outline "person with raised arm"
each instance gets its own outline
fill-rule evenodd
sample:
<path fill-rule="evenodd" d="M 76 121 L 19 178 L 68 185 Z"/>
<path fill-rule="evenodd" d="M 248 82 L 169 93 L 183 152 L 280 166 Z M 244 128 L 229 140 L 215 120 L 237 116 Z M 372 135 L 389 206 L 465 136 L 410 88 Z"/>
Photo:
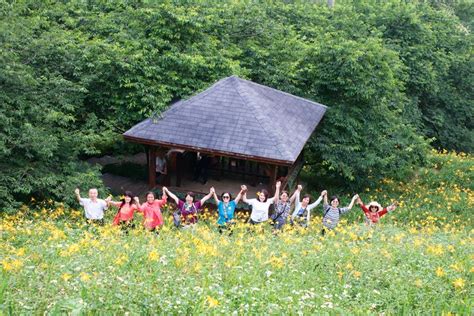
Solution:
<path fill-rule="evenodd" d="M 114 201 L 110 200 L 108 203 L 109 207 L 111 205 L 119 210 L 118 211 L 113 220 L 113 226 L 120 226 L 122 230 L 126 231 L 130 228 L 132 228 L 136 225 L 133 224 L 134 212 L 138 211 L 138 207 L 134 198 L 133 194 L 129 191 L 125 191 L 123 198 L 119 201 Z"/>
<path fill-rule="evenodd" d="M 309 226 L 311 217 L 311 210 L 320 204 L 324 196 L 327 192 L 322 190 L 321 194 L 317 200 L 310 204 L 311 200 L 311 196 L 309 194 L 305 194 L 302 200 L 300 200 L 300 194 L 303 188 L 300 184 L 299 184 L 295 193 L 296 194 L 295 207 L 294 211 L 291 217 L 293 223 L 296 223 L 305 228 Z"/>
<path fill-rule="evenodd" d="M 290 213 L 291 205 L 295 199 L 298 191 L 296 190 L 290 198 L 288 191 L 284 190 L 280 194 L 275 196 L 274 205 L 274 212 L 271 217 L 274 227 L 274 232 L 276 232 L 283 229 L 283 227 L 287 222 L 288 217 Z"/>
<path fill-rule="evenodd" d="M 365 215 L 365 221 L 367 225 L 371 226 L 376 224 L 379 222 L 380 218 L 387 214 L 387 213 L 392 211 L 396 209 L 397 205 L 397 201 L 388 206 L 384 208 L 382 208 L 382 207 L 378 202 L 374 201 L 370 202 L 366 207 L 360 198 L 357 199 L 357 202 L 363 211 Z"/>
<path fill-rule="evenodd" d="M 233 221 L 235 209 L 241 198 L 244 192 L 243 187 L 245 186 L 241 186 L 241 190 L 240 191 L 234 200 L 232 200 L 232 196 L 230 192 L 223 192 L 221 195 L 221 200 L 218 198 L 214 188 L 212 186 L 211 191 L 215 200 L 218 210 L 218 218 L 217 223 L 219 228 L 219 232 L 222 234 L 224 230 L 232 228 L 230 226 L 236 222 Z"/>
<path fill-rule="evenodd" d="M 275 198 L 279 196 L 279 194 L 281 183 L 282 182 L 278 181 L 275 186 L 276 188 L 274 197 L 269 198 L 269 192 L 265 189 L 258 193 L 258 199 L 247 199 L 246 195 L 247 189 L 244 185 L 244 193 L 242 198 L 243 202 L 249 204 L 252 208 L 250 217 L 249 222 L 252 225 L 256 225 L 264 222 L 268 220 L 269 216 L 268 214 L 270 205 L 274 203 Z"/>
<path fill-rule="evenodd" d="M 146 197 L 146 202 L 140 205 L 139 198 L 135 197 L 134 199 L 138 207 L 138 210 L 143 213 L 144 219 L 143 224 L 146 230 L 154 232 L 158 232 L 158 229 L 163 226 L 164 222 L 162 214 L 161 209 L 167 202 L 168 197 L 165 192 L 166 188 L 167 187 L 163 187 L 162 198 L 159 200 L 155 198 L 155 193 L 151 191 L 147 192 Z"/>
<path fill-rule="evenodd" d="M 108 201 L 110 201 L 110 197 L 104 200 L 98 198 L 98 192 L 97 188 L 90 188 L 88 194 L 89 198 L 83 198 L 81 197 L 79 188 L 75 188 L 75 194 L 77 199 L 80 205 L 84 207 L 85 215 L 86 219 L 89 224 L 93 224 L 104 225 L 104 211 L 107 210 Z"/>
<path fill-rule="evenodd" d="M 359 196 L 357 194 L 352 197 L 350 204 L 346 207 L 339 207 L 339 198 L 336 196 L 332 196 L 330 199 L 330 205 L 328 202 L 327 191 L 322 191 L 325 192 L 323 199 L 323 220 L 322 218 L 323 227 L 322 232 L 323 236 L 326 232 L 326 229 L 333 230 L 337 225 L 340 219 L 340 216 L 350 211 L 355 203 Z"/>
<path fill-rule="evenodd" d="M 198 219 L 198 214 L 201 209 L 203 205 L 213 194 L 211 191 L 200 200 L 195 201 L 195 194 L 192 192 L 187 192 L 185 196 L 185 201 L 181 200 L 174 194 L 164 187 L 164 191 L 170 198 L 174 200 L 177 205 L 177 211 L 173 215 L 175 226 L 179 227 L 183 225 L 184 227 L 188 227 L 192 226 L 197 223 Z"/>

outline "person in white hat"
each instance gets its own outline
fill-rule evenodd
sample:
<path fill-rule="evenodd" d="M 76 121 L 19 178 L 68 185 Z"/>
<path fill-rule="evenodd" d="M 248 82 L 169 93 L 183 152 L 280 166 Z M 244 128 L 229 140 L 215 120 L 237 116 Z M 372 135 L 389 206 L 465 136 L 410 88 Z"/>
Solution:
<path fill-rule="evenodd" d="M 374 201 L 371 202 L 366 206 L 359 197 L 357 200 L 357 202 L 365 214 L 366 216 L 366 224 L 370 225 L 374 225 L 378 223 L 380 218 L 387 214 L 387 213 L 392 211 L 396 209 L 397 205 L 397 202 L 395 202 L 389 206 L 385 208 L 382 208 L 382 207 L 378 202 Z"/>

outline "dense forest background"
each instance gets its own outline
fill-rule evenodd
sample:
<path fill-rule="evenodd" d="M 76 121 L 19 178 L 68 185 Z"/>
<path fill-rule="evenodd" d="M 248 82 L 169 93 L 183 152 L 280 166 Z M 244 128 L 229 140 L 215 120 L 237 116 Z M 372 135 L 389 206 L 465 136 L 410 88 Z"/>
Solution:
<path fill-rule="evenodd" d="M 13 207 L 24 201 L 50 199 L 69 202 L 75 186 L 101 186 L 100 170 L 83 162 L 86 157 L 134 151 L 133 145 L 123 143 L 121 133 L 153 113 L 162 111 L 174 100 L 191 96 L 223 77 L 235 75 L 328 105 L 329 110 L 307 147 L 307 172 L 318 179 L 327 179 L 344 188 L 358 189 L 375 183 L 382 177 L 403 178 L 411 176 L 424 162 L 430 148 L 473 153 L 473 26 L 474 6 L 472 1 L 337 1 L 332 9 L 323 1 L 0 1 L 0 208 Z"/>

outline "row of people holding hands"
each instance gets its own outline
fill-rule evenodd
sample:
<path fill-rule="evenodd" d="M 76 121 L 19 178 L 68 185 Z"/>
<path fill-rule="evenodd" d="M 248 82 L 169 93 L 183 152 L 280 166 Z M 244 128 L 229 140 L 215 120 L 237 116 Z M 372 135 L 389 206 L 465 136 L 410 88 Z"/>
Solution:
<path fill-rule="evenodd" d="M 90 222 L 96 222 L 103 224 L 104 210 L 111 206 L 118 209 L 113 221 L 113 225 L 119 225 L 125 228 L 135 226 L 133 221 L 135 212 L 142 212 L 144 219 L 143 224 L 146 230 L 157 231 L 164 223 L 161 209 L 168 202 L 168 198 L 172 199 L 177 207 L 173 215 L 173 221 L 176 227 L 193 227 L 198 221 L 198 217 L 205 202 L 213 197 L 217 205 L 218 215 L 217 223 L 221 232 L 235 223 L 235 212 L 237 204 L 241 201 L 251 206 L 251 213 L 248 221 L 249 225 L 258 225 L 271 220 L 275 230 L 281 230 L 287 224 L 298 225 L 304 227 L 309 227 L 311 220 L 311 211 L 323 202 L 322 233 L 334 229 L 337 225 L 342 215 L 350 211 L 355 203 L 359 204 L 366 217 L 366 223 L 370 225 L 376 224 L 382 216 L 397 208 L 395 203 L 383 209 L 377 201 L 365 205 L 357 194 L 353 196 L 349 205 L 341 208 L 338 196 L 329 197 L 326 190 L 322 191 L 319 197 L 313 202 L 308 194 L 301 196 L 303 187 L 299 184 L 291 197 L 287 191 L 280 191 L 282 182 L 277 182 L 275 186 L 275 193 L 271 198 L 267 190 L 263 190 L 257 193 L 257 198 L 247 198 L 247 188 L 244 184 L 234 200 L 230 192 L 224 192 L 218 197 L 213 186 L 207 195 L 198 200 L 192 192 L 187 193 L 183 201 L 165 187 L 162 188 L 163 196 L 158 200 L 153 192 L 147 192 L 145 201 L 142 205 L 137 197 L 127 190 L 120 201 L 113 201 L 110 196 L 104 200 L 98 198 L 98 190 L 94 188 L 89 190 L 89 198 L 81 198 L 79 188 L 74 191 L 79 202 L 84 208 L 86 219 Z M 273 206 L 273 211 L 270 216 L 270 207 Z"/>

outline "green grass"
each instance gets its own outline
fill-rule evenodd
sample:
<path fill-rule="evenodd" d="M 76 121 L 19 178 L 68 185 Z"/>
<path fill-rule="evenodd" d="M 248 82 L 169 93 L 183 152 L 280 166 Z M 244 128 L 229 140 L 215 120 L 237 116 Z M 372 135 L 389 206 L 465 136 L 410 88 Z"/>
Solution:
<path fill-rule="evenodd" d="M 140 227 L 125 234 L 112 226 L 92 227 L 84 225 L 82 211 L 67 210 L 52 201 L 38 209 L 25 206 L 14 215 L 3 214 L 0 220 L 0 277 L 0 314 L 40 314 L 44 313 L 99 314 L 109 313 L 156 314 L 200 313 L 221 314 L 433 314 L 454 313 L 472 316 L 473 302 L 474 244 L 472 220 L 472 157 L 445 154 L 432 156 L 432 164 L 414 179 L 406 183 L 398 183 L 386 178 L 377 191 L 360 193 L 365 201 L 376 199 L 385 204 L 396 197 L 401 203 L 401 207 L 383 218 L 379 226 L 371 228 L 364 225 L 362 212 L 356 207 L 339 223 L 337 233 L 320 237 L 321 210 L 319 206 L 308 230 L 288 227 L 282 234 L 273 235 L 269 224 L 261 226 L 262 231 L 252 231 L 240 218 L 232 236 L 217 233 L 215 210 L 202 215 L 195 230 L 177 230 L 172 227 L 170 206 L 165 209 L 166 224 L 159 235 L 143 231 Z M 109 211 L 106 218 L 109 224 L 114 214 Z M 142 215 L 137 215 L 138 224 Z"/>

